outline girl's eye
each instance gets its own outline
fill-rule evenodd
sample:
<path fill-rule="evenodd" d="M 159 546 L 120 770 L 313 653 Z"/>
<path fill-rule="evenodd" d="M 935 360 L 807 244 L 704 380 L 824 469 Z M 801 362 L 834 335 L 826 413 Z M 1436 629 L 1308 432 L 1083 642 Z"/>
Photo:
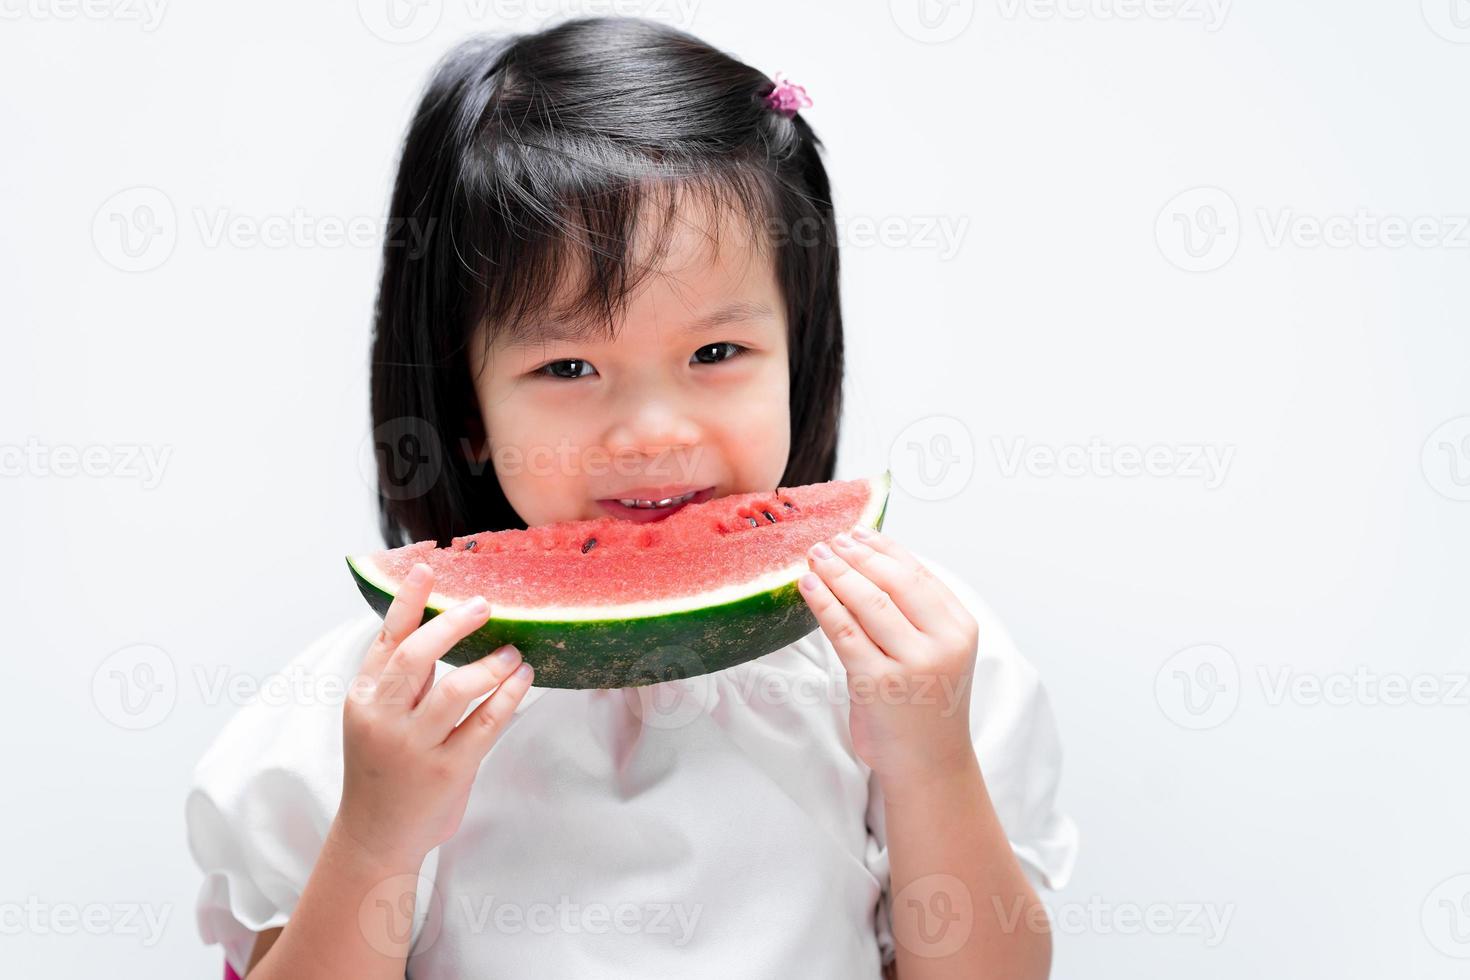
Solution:
<path fill-rule="evenodd" d="M 563 359 L 549 363 L 531 372 L 533 376 L 551 377 L 564 380 L 574 380 L 596 373 L 589 362 L 579 359 Z M 713 364 L 730 360 L 747 352 L 748 348 L 732 342 L 720 342 L 707 345 L 696 351 L 694 357 L 701 364 Z M 706 352 L 710 352 L 711 356 L 702 357 Z M 588 372 L 581 371 L 585 367 Z"/>
<path fill-rule="evenodd" d="M 746 352 L 749 349 L 732 342 L 718 342 L 701 348 L 695 352 L 695 357 L 702 363 L 718 363 L 732 359 Z M 719 350 L 729 348 L 729 353 L 711 360 L 700 359 L 699 356 L 702 352 Z"/>
<path fill-rule="evenodd" d="M 549 363 L 536 370 L 533 374 L 542 375 L 565 379 L 574 379 L 584 376 L 577 368 L 584 366 L 591 369 L 590 362 L 578 359 L 565 359 Z M 563 373 L 553 370 L 562 365 L 570 365 L 574 366 L 571 373 Z"/>

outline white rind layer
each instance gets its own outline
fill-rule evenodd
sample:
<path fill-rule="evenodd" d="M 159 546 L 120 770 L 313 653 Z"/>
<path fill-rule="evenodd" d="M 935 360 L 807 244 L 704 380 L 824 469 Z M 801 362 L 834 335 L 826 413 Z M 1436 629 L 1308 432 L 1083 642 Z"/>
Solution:
<path fill-rule="evenodd" d="M 612 605 L 578 606 L 539 605 L 534 607 L 502 605 L 491 600 L 491 617 L 497 620 L 517 620 L 529 622 L 587 622 L 658 617 L 728 604 L 788 586 L 809 569 L 805 556 L 789 565 L 747 580 L 704 592 L 667 600 L 650 600 Z M 870 496 L 862 514 L 853 526 L 873 527 L 884 507 L 891 485 L 890 475 L 886 472 L 869 479 Z M 398 584 L 376 566 L 370 555 L 349 557 L 359 576 L 382 591 L 396 596 Z M 440 613 L 465 600 L 431 591 L 426 606 Z"/>

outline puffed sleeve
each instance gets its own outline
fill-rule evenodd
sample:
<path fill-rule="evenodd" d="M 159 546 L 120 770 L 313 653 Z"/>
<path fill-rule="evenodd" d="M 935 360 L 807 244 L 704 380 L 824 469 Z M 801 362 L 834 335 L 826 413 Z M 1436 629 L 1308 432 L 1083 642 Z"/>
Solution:
<path fill-rule="evenodd" d="M 221 943 L 227 963 L 242 977 L 258 932 L 285 925 L 302 893 L 339 804 L 342 781 L 342 711 L 349 686 L 382 622 L 371 610 L 324 633 L 262 684 L 253 698 L 237 710 L 195 766 L 185 808 L 188 848 L 205 877 L 196 901 L 197 928 L 205 944 Z M 421 873 L 421 887 L 432 881 L 438 851 L 431 854 Z"/>
<path fill-rule="evenodd" d="M 1057 805 L 1062 753 L 1056 723 L 1038 671 L 1020 655 L 998 617 L 961 578 L 931 560 L 916 554 L 961 600 L 977 621 L 980 636 L 970 703 L 971 733 L 989 795 L 1020 865 L 1036 888 L 1063 889 L 1071 875 L 1078 848 L 1078 834 L 1074 823 Z M 883 886 L 875 912 L 874 926 L 884 964 L 896 958 L 896 947 L 892 929 L 890 873 L 882 792 L 876 777 L 870 775 L 867 815 L 868 830 L 866 865 Z"/>

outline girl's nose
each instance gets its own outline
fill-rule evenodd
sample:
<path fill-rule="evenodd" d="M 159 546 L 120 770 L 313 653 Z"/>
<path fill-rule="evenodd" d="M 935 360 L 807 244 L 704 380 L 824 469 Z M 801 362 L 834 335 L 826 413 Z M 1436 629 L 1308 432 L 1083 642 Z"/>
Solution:
<path fill-rule="evenodd" d="M 701 437 L 700 426 L 688 414 L 666 402 L 645 401 L 633 407 L 628 414 L 616 420 L 607 433 L 606 446 L 613 455 L 634 454 L 650 456 L 665 452 L 683 450 L 697 446 Z"/>

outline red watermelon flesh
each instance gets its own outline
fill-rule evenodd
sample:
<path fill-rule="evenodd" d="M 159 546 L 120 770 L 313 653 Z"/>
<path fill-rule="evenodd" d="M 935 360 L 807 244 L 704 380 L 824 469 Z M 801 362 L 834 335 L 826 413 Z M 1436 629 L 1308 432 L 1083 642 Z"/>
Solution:
<path fill-rule="evenodd" d="M 494 605 L 526 607 L 611 605 L 700 594 L 784 568 L 816 542 L 850 529 L 858 520 L 872 492 L 868 480 L 853 480 L 729 496 L 686 506 L 663 520 L 643 525 L 610 517 L 456 537 L 446 549 L 427 541 L 383 553 L 377 567 L 396 580 L 406 576 L 415 562 L 425 562 L 435 571 L 435 592 L 461 599 L 484 594 Z"/>

